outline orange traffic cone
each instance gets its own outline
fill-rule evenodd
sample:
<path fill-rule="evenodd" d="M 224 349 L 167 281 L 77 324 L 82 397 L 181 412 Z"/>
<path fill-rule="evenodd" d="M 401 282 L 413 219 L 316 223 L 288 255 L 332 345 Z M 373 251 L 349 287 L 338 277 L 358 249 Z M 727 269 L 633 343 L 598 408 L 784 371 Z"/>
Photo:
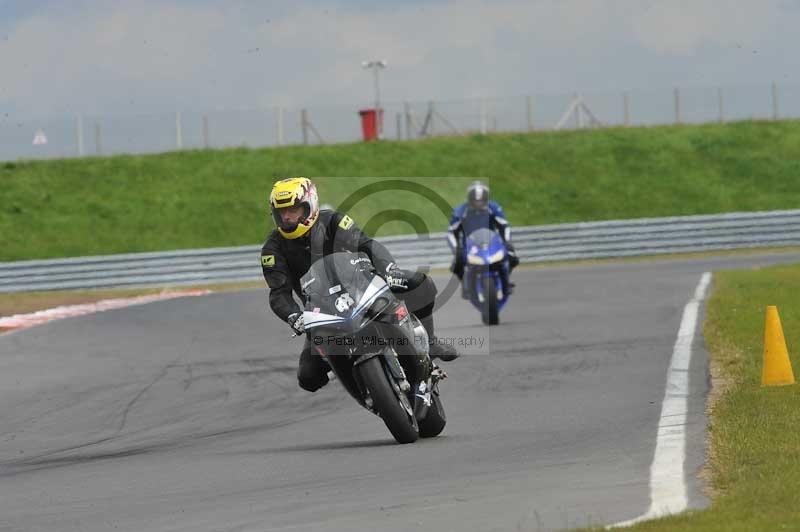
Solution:
<path fill-rule="evenodd" d="M 762 386 L 773 386 L 793 384 L 795 381 L 778 313 L 776 306 L 768 306 L 766 310 L 763 364 L 762 377 Z"/>

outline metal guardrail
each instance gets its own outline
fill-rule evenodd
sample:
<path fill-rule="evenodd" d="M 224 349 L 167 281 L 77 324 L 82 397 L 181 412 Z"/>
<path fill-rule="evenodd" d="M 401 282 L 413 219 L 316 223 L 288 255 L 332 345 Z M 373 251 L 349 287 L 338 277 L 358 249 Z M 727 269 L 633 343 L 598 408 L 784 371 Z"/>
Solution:
<path fill-rule="evenodd" d="M 800 210 L 777 211 L 577 223 L 521 227 L 512 230 L 513 239 L 521 261 L 531 263 L 563 260 L 635 256 L 732 249 L 800 245 Z M 257 280 L 262 278 L 259 256 L 260 246 L 248 246 L 27 261 L 0 263 L 0 292 L 36 291 L 119 287 L 164 286 Z M 402 236 L 381 238 L 402 268 L 440 268 L 450 264 L 452 256 L 445 239 L 445 232 L 422 236 Z"/>

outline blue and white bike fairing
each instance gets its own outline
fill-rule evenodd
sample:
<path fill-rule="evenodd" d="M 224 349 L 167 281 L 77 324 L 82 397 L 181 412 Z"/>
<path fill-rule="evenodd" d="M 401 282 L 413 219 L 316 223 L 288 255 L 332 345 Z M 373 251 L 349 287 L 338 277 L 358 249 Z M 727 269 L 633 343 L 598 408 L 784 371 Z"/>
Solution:
<path fill-rule="evenodd" d="M 482 228 L 474 231 L 467 236 L 464 247 L 464 273 L 462 281 L 462 288 L 473 305 L 481 312 L 484 323 L 491 324 L 496 324 L 498 320 L 497 316 L 508 300 L 509 266 L 509 259 L 507 250 L 503 240 L 497 233 L 487 228 Z"/>

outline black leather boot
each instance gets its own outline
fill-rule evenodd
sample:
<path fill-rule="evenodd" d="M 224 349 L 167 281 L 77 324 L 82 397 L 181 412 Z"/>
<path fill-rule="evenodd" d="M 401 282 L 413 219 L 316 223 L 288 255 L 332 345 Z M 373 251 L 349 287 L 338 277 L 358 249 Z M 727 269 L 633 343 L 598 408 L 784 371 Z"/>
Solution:
<path fill-rule="evenodd" d="M 429 340 L 429 354 L 432 359 L 439 359 L 443 361 L 451 361 L 457 358 L 459 355 L 454 346 L 439 341 L 434 334 L 433 320 L 432 315 L 419 319 L 428 334 Z"/>

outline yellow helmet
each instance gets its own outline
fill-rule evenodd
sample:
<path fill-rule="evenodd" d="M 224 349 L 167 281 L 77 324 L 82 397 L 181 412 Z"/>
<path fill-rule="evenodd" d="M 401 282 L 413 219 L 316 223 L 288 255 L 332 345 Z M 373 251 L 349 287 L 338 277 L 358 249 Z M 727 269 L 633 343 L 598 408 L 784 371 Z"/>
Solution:
<path fill-rule="evenodd" d="M 319 216 L 319 203 L 316 188 L 312 181 L 304 177 L 296 177 L 284 179 L 275 183 L 270 194 L 269 200 L 271 213 L 280 234 L 286 239 L 296 239 L 306 234 L 314 224 Z M 279 210 L 283 208 L 296 206 L 301 204 L 305 210 L 296 224 L 286 224 L 282 221 Z"/>

